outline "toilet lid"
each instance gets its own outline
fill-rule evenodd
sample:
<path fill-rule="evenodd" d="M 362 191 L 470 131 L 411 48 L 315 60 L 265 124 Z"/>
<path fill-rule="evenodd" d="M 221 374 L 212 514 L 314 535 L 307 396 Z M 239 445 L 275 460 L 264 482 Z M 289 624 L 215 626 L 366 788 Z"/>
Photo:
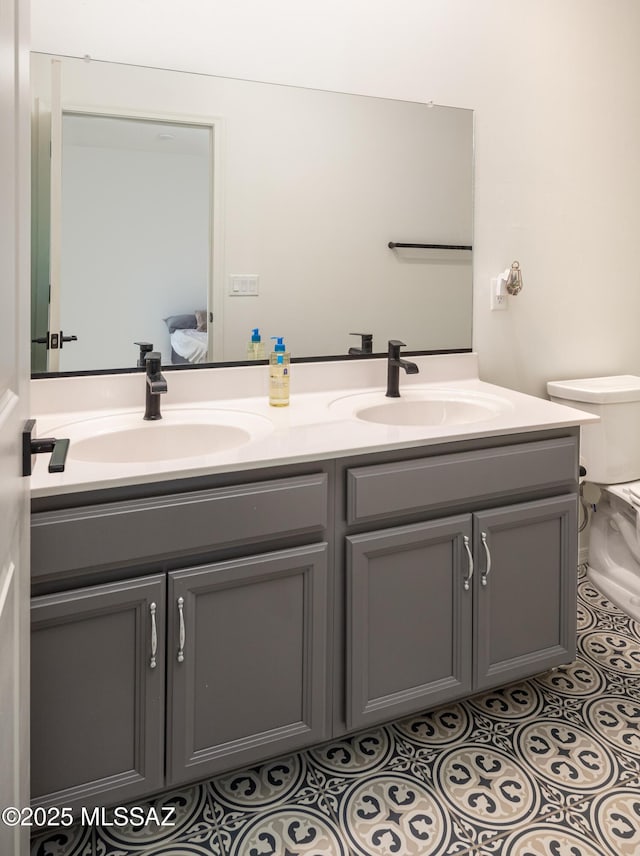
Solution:
<path fill-rule="evenodd" d="M 640 400 L 640 377 L 633 375 L 619 375 L 615 376 L 598 377 L 559 381 L 551 381 L 547 383 L 547 389 L 549 394 L 557 398 L 581 402 L 588 402 L 596 404 L 617 403 L 636 401 Z"/>

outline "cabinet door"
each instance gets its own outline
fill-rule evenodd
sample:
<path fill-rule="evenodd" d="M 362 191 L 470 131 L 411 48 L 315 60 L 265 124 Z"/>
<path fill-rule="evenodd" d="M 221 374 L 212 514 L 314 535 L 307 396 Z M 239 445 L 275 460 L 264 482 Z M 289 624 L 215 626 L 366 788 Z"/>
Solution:
<path fill-rule="evenodd" d="M 163 786 L 164 686 L 165 665 L 164 654 L 165 575 L 157 575 L 126 582 L 96 586 L 32 599 L 31 666 L 31 789 L 33 805 L 61 805 L 73 808 L 110 805 Z"/>
<path fill-rule="evenodd" d="M 475 663 L 475 689 L 482 689 L 522 678 L 574 659 L 576 647 L 577 510 L 575 494 L 480 512 L 474 515 L 474 540 L 477 559 L 474 624 L 476 658 Z"/>
<path fill-rule="evenodd" d="M 471 689 L 471 617 L 472 587 L 469 583 L 472 567 L 470 547 L 471 516 L 464 515 L 431 522 L 405 526 L 347 538 L 347 694 L 346 726 L 351 730 L 411 713 L 466 693 Z"/>
<path fill-rule="evenodd" d="M 309 745 L 327 738 L 327 547 L 326 543 L 169 573 L 170 630 L 168 640 L 169 684 L 167 750 L 169 782 L 174 784 L 209 776 L 222 770 L 251 763 L 279 753 Z"/>

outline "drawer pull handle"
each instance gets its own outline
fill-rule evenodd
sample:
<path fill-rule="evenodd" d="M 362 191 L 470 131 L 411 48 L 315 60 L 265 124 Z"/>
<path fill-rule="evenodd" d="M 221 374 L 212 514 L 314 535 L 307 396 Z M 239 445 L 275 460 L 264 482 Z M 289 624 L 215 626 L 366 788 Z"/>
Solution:
<path fill-rule="evenodd" d="M 184 597 L 179 597 L 177 602 L 179 614 L 179 649 L 177 653 L 177 661 L 181 664 L 184 660 L 185 634 L 184 607 Z"/>
<path fill-rule="evenodd" d="M 469 543 L 469 536 L 463 536 L 464 546 L 466 550 L 468 558 L 468 563 L 469 571 L 468 575 L 464 580 L 464 586 L 465 592 L 469 590 L 471 582 L 473 576 L 474 566 L 473 558 Z"/>
<path fill-rule="evenodd" d="M 156 613 L 156 603 L 152 602 L 149 607 L 151 620 L 151 656 L 149 665 L 151 669 L 156 668 L 157 664 L 156 656 L 157 652 L 157 644 L 158 640 L 157 636 Z"/>
<path fill-rule="evenodd" d="M 486 587 L 487 584 L 487 580 L 491 570 L 491 556 L 489 548 L 487 541 L 487 533 L 482 531 L 481 536 L 482 543 L 485 551 L 486 557 L 486 568 L 482 574 L 481 579 L 481 584 Z"/>

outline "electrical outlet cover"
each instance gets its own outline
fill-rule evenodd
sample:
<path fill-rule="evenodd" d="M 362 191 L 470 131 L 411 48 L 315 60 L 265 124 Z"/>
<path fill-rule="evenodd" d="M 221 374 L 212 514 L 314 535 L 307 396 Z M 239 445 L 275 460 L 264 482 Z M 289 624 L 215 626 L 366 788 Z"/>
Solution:
<path fill-rule="evenodd" d="M 501 291 L 498 291 L 498 278 L 492 278 L 490 282 L 490 311 L 500 311 L 508 309 L 508 301 L 506 292 L 504 289 L 504 281 L 501 280 L 502 287 Z"/>

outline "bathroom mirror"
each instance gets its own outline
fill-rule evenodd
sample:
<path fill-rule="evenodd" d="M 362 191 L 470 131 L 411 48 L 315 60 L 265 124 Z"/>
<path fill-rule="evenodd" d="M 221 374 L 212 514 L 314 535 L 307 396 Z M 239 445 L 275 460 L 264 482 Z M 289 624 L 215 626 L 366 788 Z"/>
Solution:
<path fill-rule="evenodd" d="M 139 342 L 149 342 L 162 353 L 164 365 L 244 361 L 253 328 L 258 328 L 269 350 L 271 336 L 282 336 L 294 358 L 339 357 L 361 344 L 356 332 L 373 334 L 373 353 L 385 352 L 388 338 L 403 340 L 407 351 L 467 350 L 471 348 L 472 276 L 473 113 L 469 110 L 229 79 L 169 70 L 33 54 L 33 231 L 32 340 L 32 365 L 32 372 L 122 370 L 136 365 Z M 52 129 L 62 168 L 50 167 L 49 151 Z M 421 245 L 389 248 L 389 243 Z"/>

